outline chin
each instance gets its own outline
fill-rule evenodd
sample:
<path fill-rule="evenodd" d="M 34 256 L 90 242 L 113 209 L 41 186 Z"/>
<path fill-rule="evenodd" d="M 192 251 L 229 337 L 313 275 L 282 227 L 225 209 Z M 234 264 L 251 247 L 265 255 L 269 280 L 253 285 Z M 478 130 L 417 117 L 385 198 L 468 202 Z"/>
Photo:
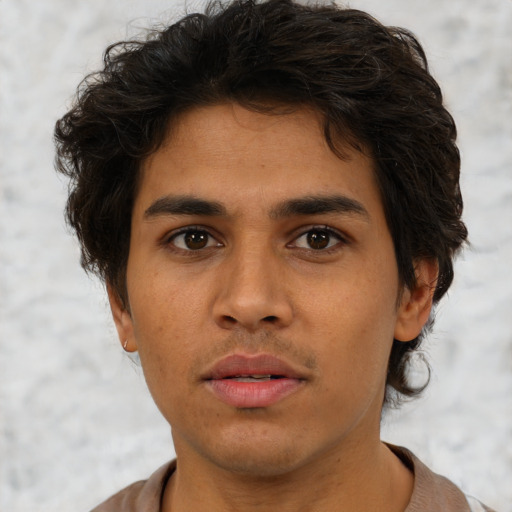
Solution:
<path fill-rule="evenodd" d="M 314 453 L 308 453 L 307 447 L 301 438 L 290 434 L 271 436 L 269 431 L 264 435 L 259 436 L 254 432 L 237 433 L 218 439 L 215 445 L 211 445 L 202 453 L 215 465 L 229 472 L 253 477 L 275 477 L 288 474 L 307 464 L 310 459 L 314 458 Z"/>
<path fill-rule="evenodd" d="M 273 478 L 289 474 L 301 467 L 305 461 L 297 454 L 292 454 L 286 451 L 282 452 L 271 452 L 263 453 L 248 449 L 246 453 L 231 454 L 230 456 L 212 457 L 211 460 L 219 467 L 231 473 L 234 473 L 242 476 L 266 478 Z"/>

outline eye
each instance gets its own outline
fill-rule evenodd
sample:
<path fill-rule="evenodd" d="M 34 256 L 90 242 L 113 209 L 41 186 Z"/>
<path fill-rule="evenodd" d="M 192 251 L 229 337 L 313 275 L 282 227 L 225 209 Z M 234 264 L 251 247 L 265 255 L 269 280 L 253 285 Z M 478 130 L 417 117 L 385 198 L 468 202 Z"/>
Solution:
<path fill-rule="evenodd" d="M 328 228 L 312 228 L 295 239 L 293 246 L 304 249 L 319 251 L 329 249 L 345 241 L 343 237 L 334 231 Z"/>
<path fill-rule="evenodd" d="M 167 242 L 171 244 L 176 248 L 187 251 L 196 251 L 212 247 L 217 247 L 222 245 L 206 230 L 198 228 L 187 228 L 171 236 Z"/>

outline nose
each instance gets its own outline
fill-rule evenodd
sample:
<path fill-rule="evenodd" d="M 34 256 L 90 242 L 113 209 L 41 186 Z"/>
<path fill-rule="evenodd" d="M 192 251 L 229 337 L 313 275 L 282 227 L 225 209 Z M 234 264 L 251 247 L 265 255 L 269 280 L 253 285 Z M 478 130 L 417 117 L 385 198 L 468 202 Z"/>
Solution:
<path fill-rule="evenodd" d="M 293 309 L 289 294 L 284 284 L 283 262 L 271 250 L 253 249 L 241 249 L 232 254 L 232 256 L 224 261 L 220 279 L 219 293 L 214 303 L 213 312 L 216 324 L 225 329 L 241 328 L 252 332 L 266 328 L 281 329 L 291 324 L 293 317 Z"/>

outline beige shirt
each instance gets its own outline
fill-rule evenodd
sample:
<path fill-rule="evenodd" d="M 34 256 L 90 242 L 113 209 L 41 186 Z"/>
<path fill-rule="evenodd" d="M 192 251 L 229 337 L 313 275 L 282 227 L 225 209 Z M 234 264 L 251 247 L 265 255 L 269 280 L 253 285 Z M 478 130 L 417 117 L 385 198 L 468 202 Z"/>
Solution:
<path fill-rule="evenodd" d="M 401 447 L 389 446 L 392 450 L 414 474 L 415 478 L 412 496 L 405 512 L 495 512 L 473 498 L 467 496 L 449 480 L 431 471 L 409 451 Z M 166 483 L 176 468 L 176 461 L 172 461 L 159 469 L 147 480 L 134 483 L 113 496 L 90 512 L 160 512 L 160 505 Z"/>

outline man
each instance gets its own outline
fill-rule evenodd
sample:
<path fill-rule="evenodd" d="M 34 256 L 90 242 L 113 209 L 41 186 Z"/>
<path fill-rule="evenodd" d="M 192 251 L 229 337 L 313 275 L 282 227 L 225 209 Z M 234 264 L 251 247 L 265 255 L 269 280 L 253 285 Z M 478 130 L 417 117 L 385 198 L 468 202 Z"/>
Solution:
<path fill-rule="evenodd" d="M 382 444 L 379 432 L 382 407 L 422 392 L 408 381 L 408 358 L 419 346 L 433 306 L 447 292 L 453 277 L 453 258 L 467 237 L 458 182 L 460 162 L 454 126 L 418 41 L 405 30 L 385 27 L 363 12 L 330 6 L 304 6 L 285 0 L 257 3 L 245 0 L 224 6 L 212 5 L 205 14 L 191 15 L 142 42 L 119 43 L 107 51 L 104 70 L 85 79 L 72 110 L 57 123 L 58 168 L 73 180 L 66 214 L 82 245 L 82 266 L 97 273 L 106 283 L 115 324 L 124 350 L 138 351 L 149 389 L 172 430 L 177 459 L 156 472 L 149 480 L 134 484 L 100 505 L 95 511 L 369 511 L 393 512 L 489 510 L 445 479 L 431 472 L 406 449 Z"/>

